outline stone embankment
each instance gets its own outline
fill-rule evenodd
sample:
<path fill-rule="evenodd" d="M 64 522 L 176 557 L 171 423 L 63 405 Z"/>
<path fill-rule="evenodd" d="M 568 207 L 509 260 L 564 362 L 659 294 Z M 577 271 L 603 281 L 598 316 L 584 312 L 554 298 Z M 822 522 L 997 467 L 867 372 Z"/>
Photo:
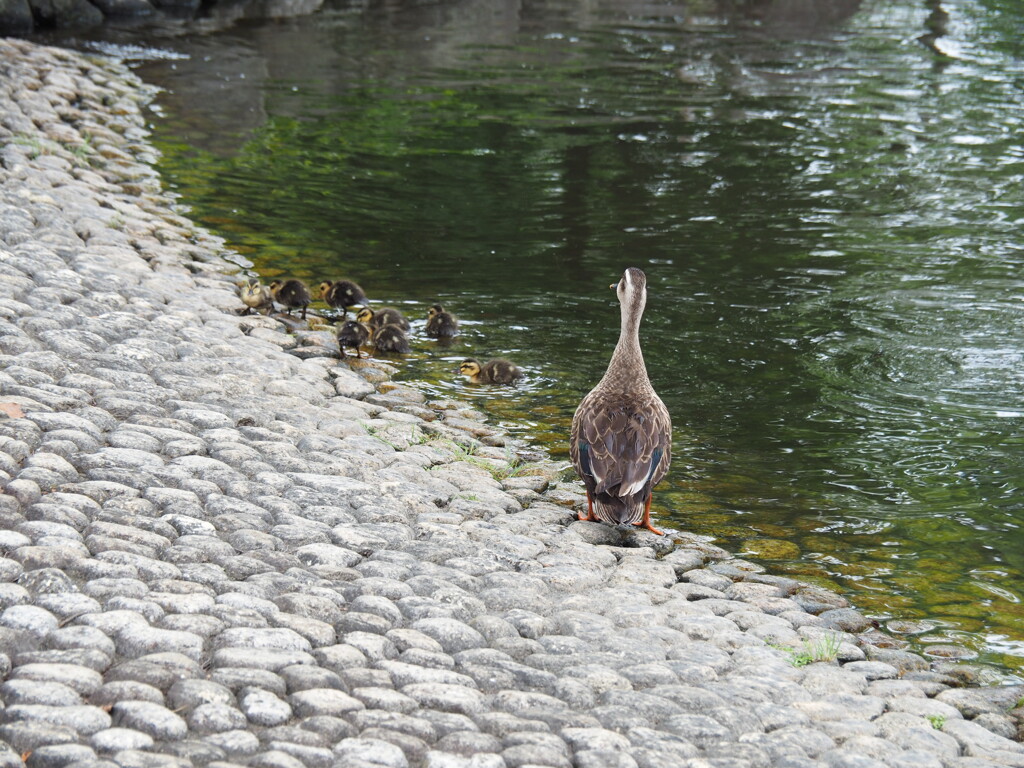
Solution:
<path fill-rule="evenodd" d="M 475 412 L 454 402 L 429 403 L 413 388 L 391 384 L 384 365 L 348 366 L 333 356 L 328 332 L 289 333 L 275 317 L 237 315 L 236 268 L 224 260 L 221 243 L 176 213 L 153 168 L 140 106 L 149 96 L 133 76 L 115 63 L 0 40 L 0 402 L 13 415 L 0 425 L 0 766 L 160 768 L 191 765 L 308 768 L 570 768 L 977 768 L 1024 765 L 1024 747 L 1017 739 L 1019 687 L 962 689 L 955 665 L 937 669 L 884 636 L 837 595 L 764 572 L 697 537 L 676 531 L 663 538 L 573 520 L 579 492 L 544 462 L 516 466 L 517 449 Z"/>
<path fill-rule="evenodd" d="M 0 0 L 0 35 L 24 35 L 45 30 L 85 28 L 97 25 L 109 20 L 118 21 L 167 18 L 178 20 L 202 17 L 206 29 L 225 27 L 245 18 L 285 18 L 313 13 L 321 7 L 323 0 Z"/>

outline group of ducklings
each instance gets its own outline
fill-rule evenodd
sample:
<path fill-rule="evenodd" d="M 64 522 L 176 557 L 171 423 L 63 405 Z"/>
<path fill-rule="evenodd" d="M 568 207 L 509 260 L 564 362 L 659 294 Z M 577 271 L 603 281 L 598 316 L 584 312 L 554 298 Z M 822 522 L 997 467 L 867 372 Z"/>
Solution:
<path fill-rule="evenodd" d="M 357 357 L 362 357 L 361 347 L 370 346 L 378 353 L 408 354 L 411 348 L 407 334 L 411 327 L 409 320 L 398 310 L 390 307 L 373 310 L 363 289 L 350 280 L 327 281 L 319 283 L 320 299 L 333 308 L 346 312 L 351 308 L 359 308 L 355 320 L 345 320 L 335 329 L 342 356 L 347 356 L 346 349 L 353 349 Z M 307 307 L 313 300 L 312 291 L 302 280 L 292 278 L 284 280 L 274 280 L 267 287 L 254 280 L 241 287 L 240 296 L 248 311 L 271 313 L 276 302 L 284 307 L 290 316 L 293 309 L 301 309 L 301 319 L 306 320 Z M 460 364 L 458 372 L 476 384 L 515 384 L 523 375 L 521 369 L 510 361 L 498 358 L 482 363 L 470 357 Z M 450 339 L 458 334 L 458 320 L 439 303 L 428 307 L 425 331 L 427 336 L 437 339 Z"/>

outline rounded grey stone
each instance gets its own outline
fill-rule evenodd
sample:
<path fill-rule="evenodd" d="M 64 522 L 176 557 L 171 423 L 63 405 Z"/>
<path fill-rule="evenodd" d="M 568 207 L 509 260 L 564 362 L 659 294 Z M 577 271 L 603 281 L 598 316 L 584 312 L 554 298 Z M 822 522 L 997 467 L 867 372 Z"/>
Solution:
<path fill-rule="evenodd" d="M 106 673 L 107 681 L 128 680 L 146 683 L 163 691 L 169 689 L 176 681 L 203 677 L 204 673 L 201 667 L 188 657 L 174 653 L 158 653 L 122 662 L 110 668 Z"/>
<path fill-rule="evenodd" d="M 414 622 L 410 628 L 423 633 L 437 641 L 445 652 L 452 654 L 472 648 L 478 648 L 488 645 L 482 634 L 465 623 L 452 618 L 425 618 Z"/>
<path fill-rule="evenodd" d="M 39 704 L 53 706 L 71 706 L 83 704 L 82 696 L 72 688 L 61 683 L 18 679 L 5 681 L 0 687 L 0 696 L 8 707 L 18 704 Z"/>
<path fill-rule="evenodd" d="M 256 726 L 271 727 L 281 725 L 289 721 L 292 717 L 292 709 L 290 705 L 270 692 L 262 689 L 253 688 L 242 691 L 239 697 L 240 709 L 249 722 Z"/>
<path fill-rule="evenodd" d="M 287 688 L 287 693 L 295 693 L 306 690 L 315 689 L 335 689 L 348 692 L 348 687 L 339 675 L 335 672 L 321 667 L 309 665 L 296 665 L 283 668 L 279 674 Z"/>
<path fill-rule="evenodd" d="M 143 732 L 126 728 L 115 727 L 93 733 L 90 741 L 91 745 L 98 753 L 111 754 L 125 750 L 148 750 L 152 748 L 155 742 L 152 736 Z"/>
<path fill-rule="evenodd" d="M 135 627 L 130 630 L 119 633 L 117 640 L 117 649 L 120 654 L 128 658 L 136 658 L 150 654 L 168 652 L 181 654 L 197 662 L 204 658 L 204 641 L 202 637 L 188 632 L 163 629 L 146 625 Z"/>
<path fill-rule="evenodd" d="M 143 732 L 158 741 L 171 741 L 185 738 L 188 732 L 188 726 L 181 717 L 160 704 L 142 701 L 121 701 L 114 704 L 111 713 L 115 725 Z"/>
<path fill-rule="evenodd" d="M 292 755 L 280 749 L 271 749 L 254 756 L 246 764 L 252 768 L 305 768 L 305 763 Z"/>
<path fill-rule="evenodd" d="M 255 734 L 245 730 L 234 730 L 209 735 L 204 737 L 203 741 L 222 750 L 230 757 L 240 757 L 254 754 L 259 748 L 259 739 Z"/>
<path fill-rule="evenodd" d="M 112 718 L 99 707 L 86 705 L 54 706 L 31 704 L 20 704 L 6 707 L 3 718 L 8 722 L 26 721 L 47 723 L 55 726 L 72 728 L 82 734 L 88 735 L 110 727 Z"/>
<path fill-rule="evenodd" d="M 484 753 L 499 753 L 502 749 L 502 742 L 494 735 L 477 731 L 458 731 L 447 734 L 438 740 L 435 746 L 439 750 L 465 756 L 471 756 Z"/>
<path fill-rule="evenodd" d="M 305 717 L 325 715 L 330 716 L 342 716 L 347 713 L 365 708 L 363 703 L 342 691 L 334 689 L 305 689 L 288 697 L 288 701 L 297 717 Z"/>
<path fill-rule="evenodd" d="M 268 670 L 224 667 L 216 669 L 211 672 L 211 681 L 218 683 L 235 692 L 250 687 L 261 688 L 283 697 L 287 691 L 285 680 L 277 674 Z"/>
<path fill-rule="evenodd" d="M 79 625 L 77 626 L 67 626 L 56 629 L 47 636 L 46 641 L 47 646 L 54 649 L 94 649 L 113 657 L 115 651 L 115 643 L 101 631 L 93 627 Z"/>
<path fill-rule="evenodd" d="M 164 695 L 158 688 L 141 682 L 127 680 L 107 682 L 90 697 L 90 702 L 98 706 L 108 706 L 122 700 L 131 700 L 148 701 L 162 705 L 164 701 Z"/>
<path fill-rule="evenodd" d="M 228 648 L 266 649 L 280 651 L 293 651 L 310 652 L 312 647 L 309 641 L 293 630 L 285 628 L 228 628 L 212 640 L 214 649 Z"/>
<path fill-rule="evenodd" d="M 74 664 L 52 663 L 32 663 L 18 666 L 10 674 L 10 679 L 23 680 L 33 680 L 62 683 L 83 695 L 87 696 L 98 690 L 103 681 L 102 675 L 92 669 Z"/>
<path fill-rule="evenodd" d="M 191 679 L 175 682 L 167 692 L 167 704 L 174 711 L 188 711 L 201 705 L 208 704 L 230 705 L 234 703 L 235 697 L 229 688 L 212 680 Z"/>
<path fill-rule="evenodd" d="M 200 734 L 225 732 L 245 728 L 247 724 L 246 717 L 242 712 L 233 706 L 219 703 L 198 704 L 188 715 L 187 720 L 188 725 L 191 730 Z"/>
<path fill-rule="evenodd" d="M 353 760 L 382 766 L 386 768 L 408 768 L 409 763 L 405 755 L 400 748 L 395 745 L 379 739 L 373 739 L 353 738 L 342 741 L 335 747 L 334 752 L 338 760 L 342 763 Z"/>
<path fill-rule="evenodd" d="M 15 605 L 5 609 L 0 615 L 0 625 L 29 632 L 42 639 L 58 628 L 58 619 L 50 612 L 42 608 L 30 605 Z"/>
<path fill-rule="evenodd" d="M 72 728 L 41 721 L 21 721 L 3 724 L 0 728 L 0 738 L 20 753 L 36 749 L 42 746 L 57 744 L 77 743 L 79 739 L 79 733 Z"/>

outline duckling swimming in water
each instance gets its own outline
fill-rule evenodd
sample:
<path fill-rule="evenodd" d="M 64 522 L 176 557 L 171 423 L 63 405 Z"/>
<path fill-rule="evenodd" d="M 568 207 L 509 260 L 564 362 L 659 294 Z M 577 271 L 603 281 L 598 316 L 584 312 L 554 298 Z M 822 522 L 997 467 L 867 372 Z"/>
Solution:
<path fill-rule="evenodd" d="M 406 331 L 410 329 L 410 323 L 399 310 L 392 308 L 385 308 L 375 311 L 368 307 L 364 306 L 357 316 L 357 320 L 370 326 L 375 329 L 382 328 L 387 325 L 397 325 L 401 330 Z"/>
<path fill-rule="evenodd" d="M 305 283 L 297 279 L 289 279 L 284 281 L 276 280 L 270 283 L 269 289 L 274 300 L 286 307 L 289 316 L 293 308 L 302 308 L 302 319 L 306 320 L 306 311 L 311 299 L 311 293 Z"/>
<path fill-rule="evenodd" d="M 405 354 L 411 352 L 411 348 L 407 337 L 403 329 L 397 325 L 393 324 L 387 324 L 375 330 L 373 334 L 373 341 L 374 347 L 377 352 L 387 353 L 391 352 Z"/>
<path fill-rule="evenodd" d="M 428 310 L 428 319 L 425 327 L 425 331 L 428 336 L 435 338 L 448 338 L 453 337 L 457 334 L 458 322 L 456 318 L 450 313 L 445 311 L 442 305 L 434 304 Z"/>
<path fill-rule="evenodd" d="M 471 383 L 480 384 L 501 384 L 508 385 L 513 384 L 524 375 L 522 371 L 518 366 L 507 360 L 499 358 L 490 360 L 482 364 L 475 359 L 470 358 L 463 361 L 459 367 L 459 373 L 468 376 Z"/>
<path fill-rule="evenodd" d="M 342 357 L 346 356 L 345 348 L 351 348 L 355 350 L 357 358 L 362 358 L 360 347 L 369 341 L 371 334 L 370 328 L 365 324 L 355 321 L 347 321 L 338 327 L 337 332 L 337 337 Z"/>
<path fill-rule="evenodd" d="M 354 282 L 349 280 L 331 281 L 320 282 L 319 287 L 321 298 L 331 307 L 344 310 L 353 306 L 365 306 L 369 302 L 362 288 Z"/>
<path fill-rule="evenodd" d="M 269 314 L 273 307 L 273 299 L 270 290 L 257 280 L 250 280 L 247 284 L 241 287 L 240 292 L 240 296 L 241 300 L 246 307 L 245 314 L 249 314 L 254 310 L 262 314 Z"/>

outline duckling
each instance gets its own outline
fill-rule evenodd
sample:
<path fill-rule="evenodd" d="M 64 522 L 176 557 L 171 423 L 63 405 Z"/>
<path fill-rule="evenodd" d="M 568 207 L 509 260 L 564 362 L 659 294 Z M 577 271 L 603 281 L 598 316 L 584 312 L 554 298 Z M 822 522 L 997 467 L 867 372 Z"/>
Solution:
<path fill-rule="evenodd" d="M 257 280 L 252 280 L 240 288 L 240 296 L 241 300 L 246 307 L 245 314 L 251 314 L 253 310 L 263 314 L 269 314 L 273 307 L 273 300 L 270 290 Z"/>
<path fill-rule="evenodd" d="M 375 311 L 368 307 L 364 307 L 357 315 L 357 320 L 367 324 L 376 329 L 381 328 L 387 325 L 397 325 L 401 330 L 406 331 L 410 329 L 410 323 L 399 310 L 392 308 L 385 308 Z"/>
<path fill-rule="evenodd" d="M 375 351 L 385 353 L 391 352 L 405 354 L 411 352 L 411 348 L 407 337 L 403 329 L 397 325 L 391 324 L 386 324 L 376 330 L 373 335 L 373 342 Z"/>
<path fill-rule="evenodd" d="M 355 321 L 347 321 L 338 327 L 337 331 L 337 335 L 342 357 L 346 356 L 345 348 L 351 348 L 355 350 L 357 358 L 362 358 L 360 347 L 369 341 L 371 334 L 370 328 L 365 324 Z"/>
<path fill-rule="evenodd" d="M 334 308 L 346 309 L 353 306 L 365 306 L 369 302 L 362 288 L 354 282 L 346 280 L 338 281 L 324 281 L 319 284 L 321 298 L 330 306 Z"/>
<path fill-rule="evenodd" d="M 289 279 L 284 281 L 276 280 L 270 283 L 269 288 L 271 294 L 275 300 L 286 308 L 290 316 L 292 308 L 302 308 L 302 319 L 306 320 L 306 310 L 311 300 L 311 293 L 305 283 L 297 279 Z"/>
<path fill-rule="evenodd" d="M 459 373 L 469 377 L 470 382 L 477 384 L 483 383 L 492 384 L 515 384 L 523 375 L 522 370 L 510 361 L 498 358 L 490 360 L 482 364 L 475 359 L 466 359 L 459 365 Z"/>
<path fill-rule="evenodd" d="M 453 337 L 457 334 L 458 322 L 456 318 L 451 314 L 445 311 L 442 305 L 434 304 L 428 310 L 428 319 L 425 327 L 425 331 L 427 335 L 434 338 Z"/>

